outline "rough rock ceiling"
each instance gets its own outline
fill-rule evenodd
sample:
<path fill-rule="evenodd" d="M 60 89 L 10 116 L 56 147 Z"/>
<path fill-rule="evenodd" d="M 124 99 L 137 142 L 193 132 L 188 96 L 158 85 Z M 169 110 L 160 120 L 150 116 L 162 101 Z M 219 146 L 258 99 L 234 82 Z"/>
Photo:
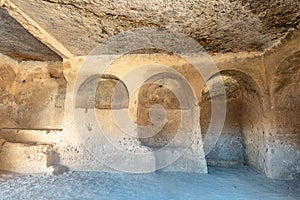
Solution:
<path fill-rule="evenodd" d="M 13 58 L 17 60 L 41 60 L 60 61 L 61 59 L 57 54 L 52 51 L 46 46 L 34 37 L 25 29 L 13 18 L 11 17 L 5 9 L 0 9 L 0 52 Z"/>
<path fill-rule="evenodd" d="M 266 33 L 281 32 L 286 32 L 289 28 L 294 27 L 299 24 L 300 18 L 300 0 L 268 0 L 270 1 L 262 0 L 230 0 L 233 2 L 240 2 L 245 8 L 249 9 L 253 13 L 258 16 L 262 23 L 264 28 L 264 32 Z"/>
<path fill-rule="evenodd" d="M 203 0 L 142 0 L 38 0 L 10 0 L 51 35 L 59 41 L 75 56 L 86 55 L 102 41 L 110 36 L 123 31 L 139 27 L 156 27 L 167 28 L 184 33 L 198 40 L 210 53 L 221 52 L 262 51 L 271 46 L 275 41 L 283 36 L 291 28 L 296 27 L 300 20 L 300 1 L 290 0 Z"/>

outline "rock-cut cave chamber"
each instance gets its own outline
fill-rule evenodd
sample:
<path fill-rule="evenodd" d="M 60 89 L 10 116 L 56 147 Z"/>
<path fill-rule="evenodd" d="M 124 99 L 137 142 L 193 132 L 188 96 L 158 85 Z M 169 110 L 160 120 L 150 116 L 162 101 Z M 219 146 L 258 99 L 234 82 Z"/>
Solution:
<path fill-rule="evenodd" d="M 154 152 L 167 146 L 171 141 L 165 156 L 185 148 L 183 155 L 175 162 L 163 167 L 158 167 L 167 157 L 157 158 L 157 154 L 153 154 L 147 165 L 154 171 L 158 168 L 167 171 L 192 172 L 207 173 L 207 167 L 230 167 L 242 165 L 248 165 L 264 176 L 275 179 L 293 179 L 300 176 L 300 61 L 299 1 L 273 1 L 269 4 L 261 1 L 198 1 L 198 3 L 187 1 L 180 6 L 176 0 L 174 4 L 159 5 L 143 10 L 147 5 L 138 0 L 130 6 L 118 6 L 117 1 L 98 3 L 74 1 L 40 1 L 5 0 L 0 3 L 0 170 L 22 173 L 48 173 L 50 166 L 64 167 L 74 171 L 116 171 L 108 166 L 106 160 L 114 156 L 119 159 L 116 152 L 102 154 L 105 150 L 97 134 L 99 123 L 104 136 L 113 146 L 123 151 L 133 153 Z M 125 31 L 144 27 L 161 30 L 174 30 L 192 38 L 203 47 L 219 71 L 204 78 L 197 72 L 192 64 L 176 53 L 151 47 L 152 38 L 144 41 L 149 42 L 149 48 L 140 49 L 117 56 L 101 74 L 91 69 L 84 74 L 79 71 L 90 58 L 89 53 L 101 42 L 112 36 Z M 212 102 L 220 102 L 225 91 L 226 109 L 224 125 L 212 149 L 207 153 L 204 142 L 206 136 L 210 134 L 212 117 Z M 76 125 L 78 120 L 85 131 L 80 137 Z M 196 134 L 196 139 L 191 145 L 184 140 Z M 141 88 L 131 88 L 134 81 L 142 82 Z M 157 66 L 163 66 L 171 70 L 157 70 Z M 126 128 L 132 131 L 132 135 L 124 134 Z M 164 122 L 163 126 L 157 131 L 155 126 Z M 126 48 L 121 40 L 118 48 Z M 222 80 L 223 88 L 215 83 Z M 143 137 L 154 131 L 155 135 Z M 91 116 L 95 117 L 94 121 L 88 121 Z M 73 120 L 75 108 L 77 119 Z M 138 70 L 144 67 L 141 73 L 133 71 Z M 170 13 L 167 8 L 175 10 Z M 116 120 L 122 125 L 115 124 Z"/>

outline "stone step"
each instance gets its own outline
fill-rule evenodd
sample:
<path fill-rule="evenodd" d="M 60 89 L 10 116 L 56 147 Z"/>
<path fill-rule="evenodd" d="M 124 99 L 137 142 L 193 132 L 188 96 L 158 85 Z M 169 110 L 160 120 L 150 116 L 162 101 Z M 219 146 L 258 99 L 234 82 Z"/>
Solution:
<path fill-rule="evenodd" d="M 53 146 L 48 144 L 20 143 L 7 142 L 6 140 L 0 138 L 0 170 L 13 172 L 20 173 L 50 173 L 48 166 L 47 168 L 47 163 L 50 152 L 52 152 Z"/>

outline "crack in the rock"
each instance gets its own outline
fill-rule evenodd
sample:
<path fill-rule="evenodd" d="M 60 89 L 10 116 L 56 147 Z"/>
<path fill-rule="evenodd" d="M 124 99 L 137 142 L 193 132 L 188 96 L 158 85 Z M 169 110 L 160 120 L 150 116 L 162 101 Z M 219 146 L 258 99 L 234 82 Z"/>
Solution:
<path fill-rule="evenodd" d="M 89 9 L 82 6 L 83 7 L 76 5 L 78 4 L 70 3 L 66 3 L 58 1 L 48 0 L 41 0 L 44 2 L 52 4 L 56 4 L 60 5 L 71 6 L 76 9 L 86 11 L 86 12 L 91 14 L 98 18 L 102 18 L 104 17 L 109 18 L 112 20 L 119 20 L 126 21 L 130 23 L 136 24 L 141 26 L 156 27 L 161 27 L 161 25 L 154 23 L 149 22 L 140 20 L 139 21 L 131 19 L 131 18 L 125 15 L 117 15 L 110 13 L 106 12 L 102 12 L 102 14 L 101 15 L 96 13 Z"/>

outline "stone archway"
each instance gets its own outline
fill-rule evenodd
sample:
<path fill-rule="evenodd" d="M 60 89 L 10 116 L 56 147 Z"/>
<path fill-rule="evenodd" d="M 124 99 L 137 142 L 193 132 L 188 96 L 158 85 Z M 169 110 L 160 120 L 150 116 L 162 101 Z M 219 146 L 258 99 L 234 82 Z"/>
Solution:
<path fill-rule="evenodd" d="M 182 152 L 181 156 L 169 166 L 163 169 L 167 171 L 175 171 L 196 172 L 207 173 L 207 165 L 204 156 L 203 142 L 199 123 L 199 114 L 198 100 L 191 87 L 184 78 L 176 74 L 168 73 L 160 73 L 151 77 L 145 81 L 138 94 L 137 115 L 137 123 L 139 126 L 138 134 L 142 145 L 146 146 L 155 152 L 160 152 L 161 149 L 166 150 L 169 156 L 175 154 Z M 163 127 L 154 135 L 147 137 L 147 130 L 153 126 L 153 130 L 157 124 L 161 123 L 162 119 L 165 122 Z M 161 155 L 156 158 L 158 163 L 164 158 Z M 151 113 L 159 117 L 152 120 Z M 165 116 L 161 115 L 161 110 L 165 110 Z M 148 126 L 148 129 L 144 129 L 144 126 Z M 157 104 L 162 106 L 156 107 Z"/>
<path fill-rule="evenodd" d="M 228 166 L 240 164 L 248 164 L 263 172 L 264 169 L 264 164 L 265 160 L 263 143 L 264 139 L 264 131 L 262 123 L 263 114 L 261 92 L 259 86 L 252 77 L 240 71 L 234 70 L 222 70 L 220 73 L 223 79 L 227 98 L 227 110 L 225 122 L 221 135 L 214 149 L 206 156 L 208 164 L 214 166 Z M 212 76 L 207 82 L 205 87 L 202 92 L 202 99 L 200 104 L 201 112 L 200 122 L 203 135 L 207 134 L 207 129 L 210 122 L 211 99 L 218 100 L 218 88 L 214 86 L 214 80 L 215 76 Z M 211 96 L 208 88 L 214 92 L 214 96 Z"/>

